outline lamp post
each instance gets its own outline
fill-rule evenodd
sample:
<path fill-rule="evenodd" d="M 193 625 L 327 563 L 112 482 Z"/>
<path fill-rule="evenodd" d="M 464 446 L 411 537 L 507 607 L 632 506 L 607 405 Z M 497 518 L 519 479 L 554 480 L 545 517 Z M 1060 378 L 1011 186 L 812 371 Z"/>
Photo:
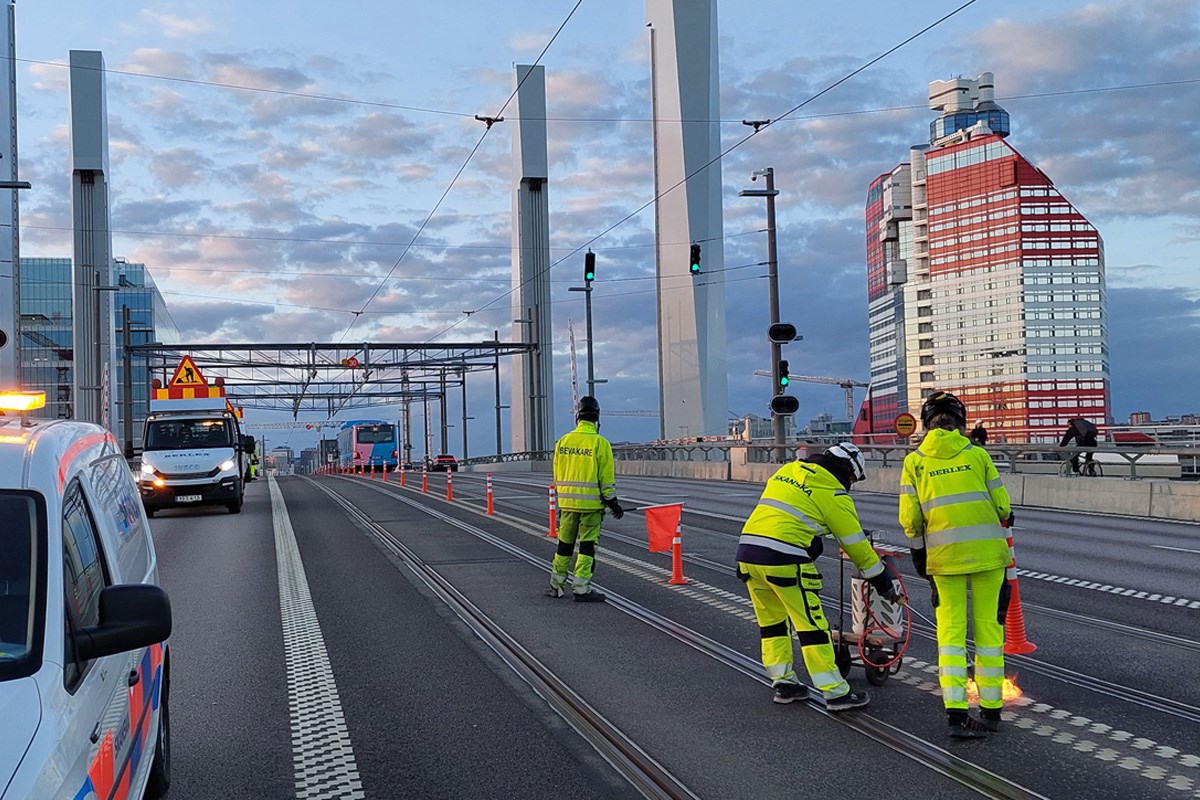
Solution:
<path fill-rule="evenodd" d="M 592 287 L 589 280 L 583 287 L 568 287 L 569 292 L 585 292 L 586 345 L 587 355 L 587 395 L 595 396 L 594 386 L 596 382 L 594 375 L 592 311 L 592 304 L 591 299 Z"/>
<path fill-rule="evenodd" d="M 774 325 L 780 322 L 779 315 L 780 311 L 778 294 L 775 198 L 779 193 L 775 188 L 773 166 L 755 171 L 750 178 L 755 182 L 759 176 L 765 177 L 765 189 L 751 189 L 739 191 L 739 197 L 766 197 L 768 246 L 768 270 L 770 302 L 770 324 Z M 771 341 L 773 384 L 773 396 L 782 394 L 784 387 L 780 385 L 779 367 L 782 354 L 781 345 L 778 341 Z M 781 461 L 785 459 L 784 438 L 784 421 L 782 415 L 773 412 L 773 436 L 776 447 L 776 458 Z"/>

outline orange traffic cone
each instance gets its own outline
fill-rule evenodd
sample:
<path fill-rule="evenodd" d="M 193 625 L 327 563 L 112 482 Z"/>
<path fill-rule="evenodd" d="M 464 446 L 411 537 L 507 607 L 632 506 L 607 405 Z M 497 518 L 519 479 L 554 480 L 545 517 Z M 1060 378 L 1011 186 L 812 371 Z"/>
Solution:
<path fill-rule="evenodd" d="M 1004 654 L 1027 654 L 1036 651 L 1037 645 L 1027 640 L 1022 608 L 1019 595 L 1019 586 L 1016 573 L 1015 552 L 1012 538 L 1010 535 L 1007 540 L 1012 560 L 1009 570 L 1009 581 L 1011 588 L 1011 595 L 1005 621 L 1005 635 Z"/>

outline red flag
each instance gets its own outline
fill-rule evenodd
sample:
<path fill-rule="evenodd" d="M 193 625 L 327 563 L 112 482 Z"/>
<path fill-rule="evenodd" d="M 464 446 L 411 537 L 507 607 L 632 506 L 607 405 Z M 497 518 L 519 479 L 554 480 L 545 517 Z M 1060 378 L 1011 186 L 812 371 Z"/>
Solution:
<path fill-rule="evenodd" d="M 642 509 L 647 523 L 649 546 L 649 552 L 665 552 L 671 550 L 674 538 L 678 534 L 683 504 L 675 504 L 647 507 Z"/>

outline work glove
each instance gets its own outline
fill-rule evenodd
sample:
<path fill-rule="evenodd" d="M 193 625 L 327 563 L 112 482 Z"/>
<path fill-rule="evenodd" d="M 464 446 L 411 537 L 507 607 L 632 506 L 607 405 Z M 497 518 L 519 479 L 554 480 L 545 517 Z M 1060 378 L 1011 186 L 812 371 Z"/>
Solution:
<path fill-rule="evenodd" d="M 804 548 L 807 553 L 809 558 L 814 561 L 822 554 L 824 547 L 823 538 L 819 536 L 815 536 L 807 547 Z"/>
<path fill-rule="evenodd" d="M 913 565 L 918 575 L 928 580 L 929 576 L 927 570 L 927 552 L 925 548 L 911 548 L 911 557 Z"/>
<path fill-rule="evenodd" d="M 616 497 L 613 497 L 604 501 L 607 506 L 613 515 L 614 519 L 620 520 L 624 515 L 624 511 Z"/>
<path fill-rule="evenodd" d="M 1012 528 L 1015 523 L 1015 513 L 1010 511 L 1010 514 L 1008 515 L 1007 519 L 1001 522 L 1002 527 L 1007 528 Z"/>
<path fill-rule="evenodd" d="M 897 593 L 894 582 L 885 569 L 885 571 L 867 579 L 872 588 L 884 599 L 889 602 L 895 604 L 900 602 L 902 596 Z"/>

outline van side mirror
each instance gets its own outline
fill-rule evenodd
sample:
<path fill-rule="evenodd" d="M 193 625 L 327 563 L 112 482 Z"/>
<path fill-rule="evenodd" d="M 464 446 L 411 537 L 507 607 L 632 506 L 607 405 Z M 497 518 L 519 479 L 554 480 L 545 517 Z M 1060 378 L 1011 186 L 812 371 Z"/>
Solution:
<path fill-rule="evenodd" d="M 75 647 L 78 658 L 84 661 L 150 646 L 168 639 L 172 629 L 172 615 L 168 596 L 161 587 L 141 584 L 113 585 L 102 590 L 99 599 L 99 625 L 80 629 L 75 635 Z"/>

